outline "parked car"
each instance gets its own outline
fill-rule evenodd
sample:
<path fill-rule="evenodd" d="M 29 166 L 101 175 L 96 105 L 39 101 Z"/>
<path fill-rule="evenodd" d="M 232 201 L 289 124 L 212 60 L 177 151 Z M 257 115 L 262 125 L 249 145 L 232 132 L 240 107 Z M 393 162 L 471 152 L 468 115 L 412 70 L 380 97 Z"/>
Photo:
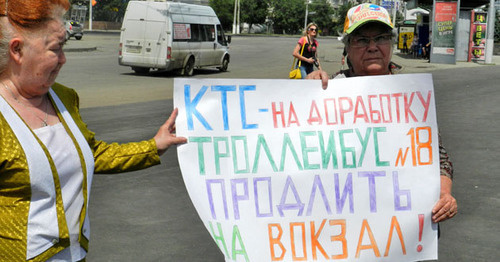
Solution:
<path fill-rule="evenodd" d="M 71 37 L 75 37 L 76 40 L 81 40 L 83 36 L 83 25 L 77 21 L 69 20 L 65 22 L 66 32 L 66 39 L 70 39 Z"/>

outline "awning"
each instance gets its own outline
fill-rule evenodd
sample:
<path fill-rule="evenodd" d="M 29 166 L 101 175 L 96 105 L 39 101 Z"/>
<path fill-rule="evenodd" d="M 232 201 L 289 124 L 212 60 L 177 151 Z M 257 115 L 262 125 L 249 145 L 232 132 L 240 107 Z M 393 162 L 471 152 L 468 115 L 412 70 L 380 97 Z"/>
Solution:
<path fill-rule="evenodd" d="M 429 13 L 429 11 L 421 8 L 419 7 L 412 9 L 406 11 L 406 20 L 416 20 L 418 14 L 424 14 L 428 15 Z"/>

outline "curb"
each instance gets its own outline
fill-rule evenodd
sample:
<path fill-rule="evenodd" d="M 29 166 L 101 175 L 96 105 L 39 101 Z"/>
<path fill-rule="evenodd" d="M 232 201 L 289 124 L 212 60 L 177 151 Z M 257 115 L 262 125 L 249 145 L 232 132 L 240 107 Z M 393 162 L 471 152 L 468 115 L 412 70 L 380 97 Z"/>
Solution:
<path fill-rule="evenodd" d="M 84 34 L 120 34 L 121 32 L 121 30 L 91 30 L 85 29 L 84 32 Z"/>
<path fill-rule="evenodd" d="M 229 33 L 224 35 L 227 35 L 225 36 L 238 37 L 266 37 L 285 38 L 299 38 L 304 36 L 302 35 L 292 35 L 272 34 L 235 34 Z M 316 39 L 339 39 L 340 36 L 320 36 Z"/>
<path fill-rule="evenodd" d="M 91 47 L 77 47 L 73 48 L 69 47 L 63 48 L 63 51 L 66 52 L 88 52 L 97 50 L 97 47 L 95 46 Z"/>

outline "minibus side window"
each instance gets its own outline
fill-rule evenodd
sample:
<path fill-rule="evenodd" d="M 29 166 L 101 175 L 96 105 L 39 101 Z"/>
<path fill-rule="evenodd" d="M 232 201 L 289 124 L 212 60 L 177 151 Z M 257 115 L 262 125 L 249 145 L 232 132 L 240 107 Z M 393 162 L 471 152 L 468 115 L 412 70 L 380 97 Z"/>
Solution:
<path fill-rule="evenodd" d="M 216 33 L 215 26 L 213 25 L 209 25 L 209 32 L 210 32 L 209 36 L 209 40 L 212 42 L 216 40 Z"/>
<path fill-rule="evenodd" d="M 178 41 L 201 42 L 212 42 L 216 40 L 215 25 L 189 24 L 174 24 L 174 41 Z"/>
<path fill-rule="evenodd" d="M 215 35 L 215 26 L 213 25 L 202 25 L 204 29 L 205 35 L 206 33 L 206 39 L 205 37 L 204 41 L 208 41 L 211 42 L 215 41 L 216 36 Z"/>
<path fill-rule="evenodd" d="M 176 23 L 174 23 L 173 26 L 174 28 L 173 41 L 177 42 L 181 42 L 192 41 L 192 28 L 190 24 Z"/>
<path fill-rule="evenodd" d="M 191 24 L 192 36 L 190 42 L 198 42 L 203 41 L 204 35 L 204 34 L 200 29 L 200 25 L 198 24 Z"/>
<path fill-rule="evenodd" d="M 200 36 L 199 41 L 203 42 L 208 41 L 208 38 L 207 33 L 204 26 L 205 25 L 197 24 L 198 28 L 199 26 Z"/>

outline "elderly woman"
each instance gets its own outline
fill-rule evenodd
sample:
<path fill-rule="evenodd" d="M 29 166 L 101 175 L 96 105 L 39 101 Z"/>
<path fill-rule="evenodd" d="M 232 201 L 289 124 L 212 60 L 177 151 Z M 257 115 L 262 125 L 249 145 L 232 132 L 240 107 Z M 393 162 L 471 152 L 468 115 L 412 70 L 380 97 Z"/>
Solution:
<path fill-rule="evenodd" d="M 321 70 L 321 66 L 317 57 L 317 51 L 319 44 L 316 38 L 318 34 L 318 26 L 314 23 L 309 23 L 306 28 L 306 30 L 304 33 L 304 37 L 301 37 L 293 51 L 293 56 L 298 59 L 297 66 L 300 66 L 301 74 L 302 78 L 305 78 L 309 74 L 314 71 L 314 64 Z"/>
<path fill-rule="evenodd" d="M 175 127 L 176 109 L 152 140 L 125 144 L 109 144 L 96 140 L 93 133 L 87 129 L 79 114 L 78 97 L 74 90 L 54 83 L 59 71 L 66 61 L 62 48 L 65 41 L 65 29 L 61 18 L 70 6 L 68 0 L 0 0 L 0 191 L 0 261 L 79 261 L 85 259 L 89 240 L 88 202 L 93 173 L 114 173 L 145 168 L 160 163 L 159 155 L 166 151 L 169 146 L 186 142 L 186 138 L 176 137 L 173 133 Z"/>
<path fill-rule="evenodd" d="M 393 27 L 387 10 L 377 5 L 365 3 L 353 7 L 348 11 L 344 27 L 343 41 L 345 45 L 346 57 L 349 68 L 341 71 L 331 76 L 334 78 L 339 78 L 376 75 L 386 75 L 393 74 L 396 67 L 391 62 L 394 35 L 393 32 Z M 433 215 L 432 218 L 435 223 L 451 218 L 457 213 L 457 204 L 455 198 L 451 195 L 452 187 L 453 169 L 445 148 L 440 145 L 440 162 L 441 186 L 440 199 L 435 205 L 432 211 Z M 321 79 L 324 90 L 327 86 L 329 77 L 325 71 L 315 71 L 307 76 L 307 79 Z"/>

